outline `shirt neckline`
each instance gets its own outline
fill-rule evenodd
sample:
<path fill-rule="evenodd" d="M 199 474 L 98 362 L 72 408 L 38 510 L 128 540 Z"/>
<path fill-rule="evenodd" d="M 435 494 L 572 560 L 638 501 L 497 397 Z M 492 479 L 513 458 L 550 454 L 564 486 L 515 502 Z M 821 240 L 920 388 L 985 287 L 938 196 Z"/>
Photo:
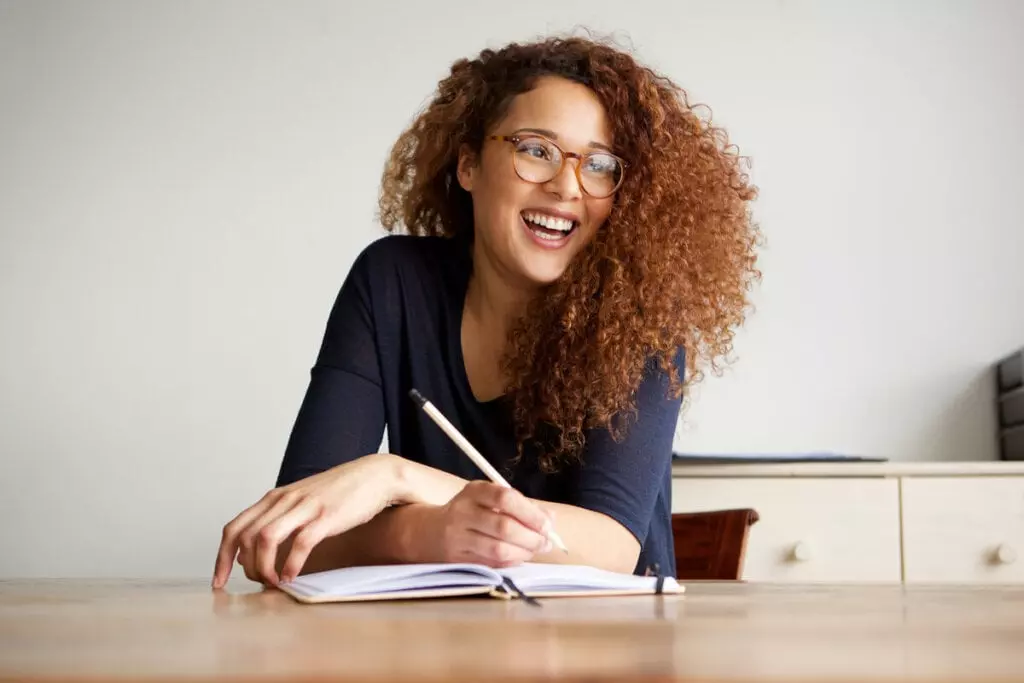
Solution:
<path fill-rule="evenodd" d="M 464 399 L 483 410 L 493 411 L 503 407 L 507 399 L 507 394 L 484 401 L 478 400 L 472 389 L 466 369 L 464 352 L 462 342 L 462 327 L 465 309 L 465 299 L 473 267 L 471 254 L 458 254 L 459 259 L 464 259 L 465 267 L 460 269 L 451 292 L 451 305 L 453 312 L 449 319 L 449 346 L 454 362 L 455 379 L 458 384 L 458 388 Z"/>

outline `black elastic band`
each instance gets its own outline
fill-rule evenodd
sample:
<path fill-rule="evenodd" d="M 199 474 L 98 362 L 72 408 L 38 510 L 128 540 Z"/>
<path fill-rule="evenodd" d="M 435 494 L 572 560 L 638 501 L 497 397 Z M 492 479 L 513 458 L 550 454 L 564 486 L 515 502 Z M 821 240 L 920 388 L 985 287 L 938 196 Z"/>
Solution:
<path fill-rule="evenodd" d="M 542 604 L 532 597 L 526 594 L 515 585 L 509 577 L 503 575 L 503 583 L 528 604 L 539 607 Z"/>
<path fill-rule="evenodd" d="M 660 571 L 659 563 L 654 563 L 653 567 L 649 565 L 645 572 L 646 576 L 656 575 L 655 594 L 662 594 L 665 580 L 665 576 Z"/>

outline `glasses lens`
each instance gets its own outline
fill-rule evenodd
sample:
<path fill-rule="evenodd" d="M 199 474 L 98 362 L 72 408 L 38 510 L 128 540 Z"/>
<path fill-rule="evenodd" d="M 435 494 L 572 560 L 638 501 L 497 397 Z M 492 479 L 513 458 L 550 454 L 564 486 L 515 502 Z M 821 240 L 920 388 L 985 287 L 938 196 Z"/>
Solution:
<path fill-rule="evenodd" d="M 532 182 L 547 182 L 555 176 L 561 165 L 561 154 L 558 148 L 549 142 L 540 138 L 523 138 L 516 143 L 515 154 L 515 163 L 517 171 L 523 179 Z"/>
<path fill-rule="evenodd" d="M 589 194 L 599 197 L 607 196 L 616 190 L 622 178 L 622 165 L 616 157 L 603 153 L 591 153 L 584 158 L 581 164 L 580 173 L 584 190 Z"/>

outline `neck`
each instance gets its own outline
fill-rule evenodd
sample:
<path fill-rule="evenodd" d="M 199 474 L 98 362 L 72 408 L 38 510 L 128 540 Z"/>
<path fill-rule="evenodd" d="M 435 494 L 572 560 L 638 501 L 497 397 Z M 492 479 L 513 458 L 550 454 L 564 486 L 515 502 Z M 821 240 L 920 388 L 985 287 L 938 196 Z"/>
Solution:
<path fill-rule="evenodd" d="M 466 297 L 466 305 L 473 315 L 485 328 L 500 334 L 502 338 L 524 312 L 529 302 L 536 293 L 536 287 L 514 284 L 513 278 L 504 276 L 496 265 L 491 263 L 478 244 L 474 245 L 473 273 L 468 286 Z"/>

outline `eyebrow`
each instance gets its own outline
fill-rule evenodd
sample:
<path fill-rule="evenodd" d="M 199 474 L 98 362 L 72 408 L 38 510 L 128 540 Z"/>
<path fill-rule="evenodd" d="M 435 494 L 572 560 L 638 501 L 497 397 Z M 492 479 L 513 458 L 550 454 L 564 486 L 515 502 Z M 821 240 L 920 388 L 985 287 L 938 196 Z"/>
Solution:
<path fill-rule="evenodd" d="M 530 132 L 549 137 L 557 141 L 559 136 L 554 132 L 548 129 L 530 128 L 521 128 L 514 131 L 517 133 Z M 608 145 L 595 141 L 590 141 L 588 146 L 601 149 L 613 154 L 613 150 Z"/>

